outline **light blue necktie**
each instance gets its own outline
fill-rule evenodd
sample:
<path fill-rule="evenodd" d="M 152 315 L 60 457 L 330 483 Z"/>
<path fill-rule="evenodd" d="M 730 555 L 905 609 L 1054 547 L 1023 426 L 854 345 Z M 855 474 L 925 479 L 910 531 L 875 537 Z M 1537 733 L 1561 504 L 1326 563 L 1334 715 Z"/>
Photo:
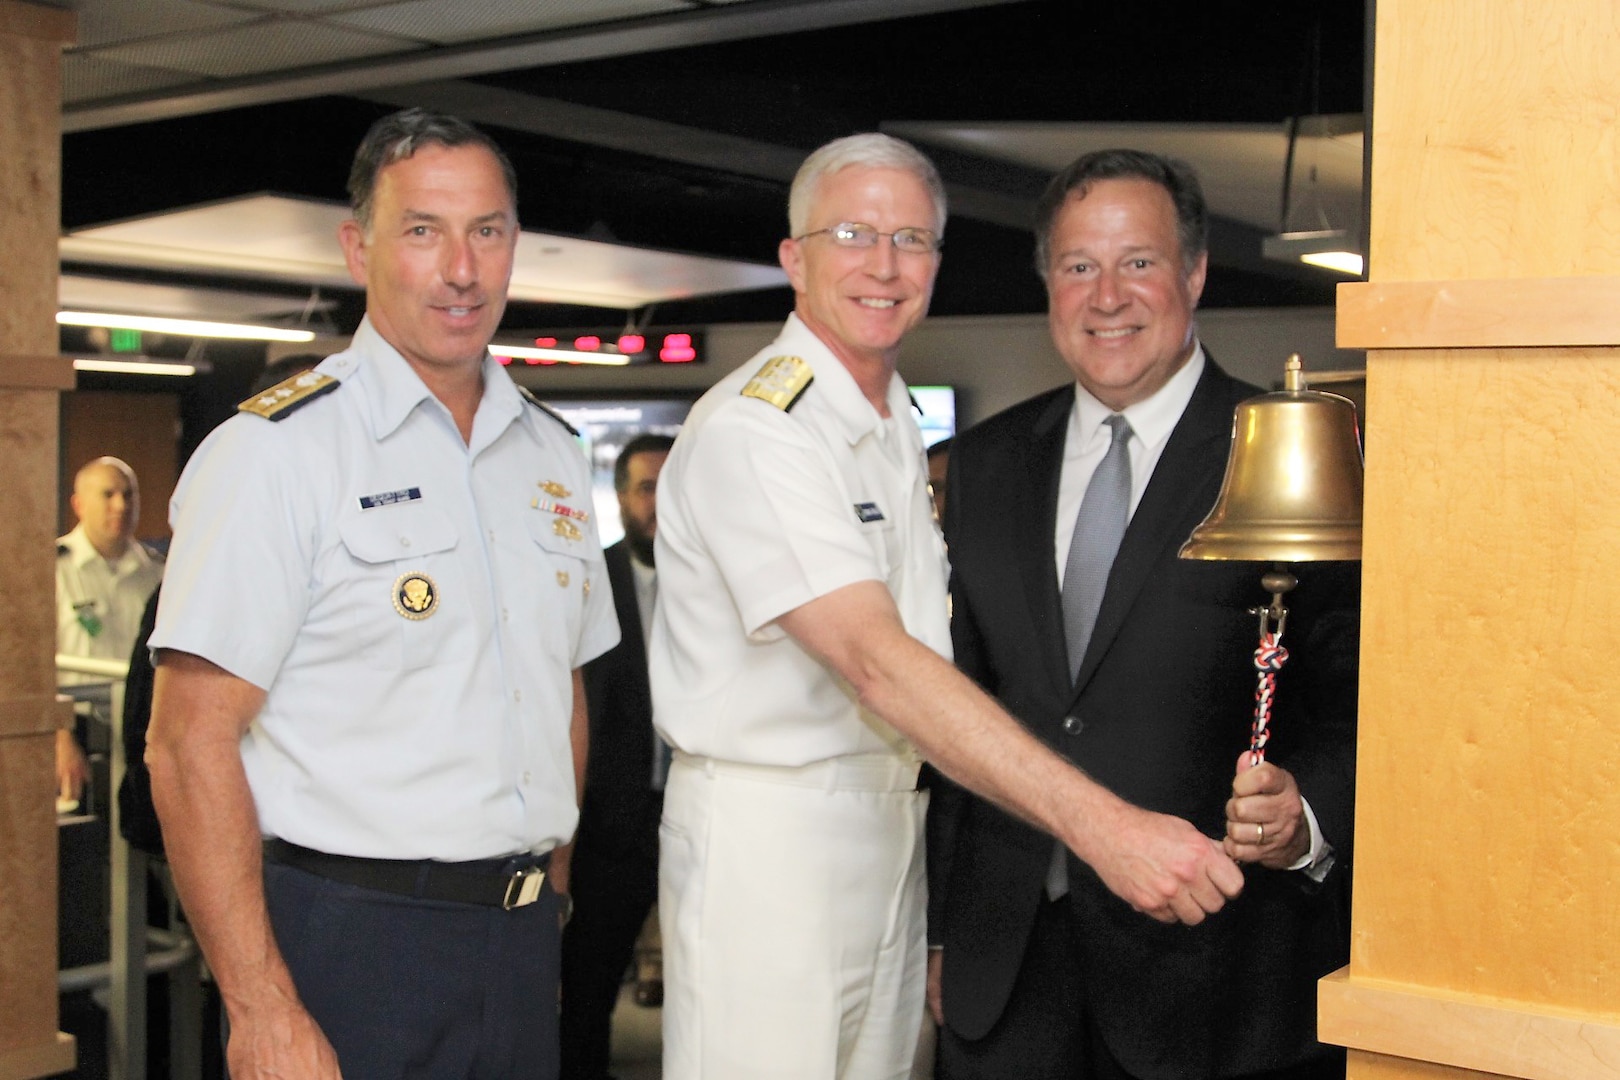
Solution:
<path fill-rule="evenodd" d="M 1128 522 L 1131 487 L 1131 470 L 1127 446 L 1133 430 L 1123 415 L 1113 414 L 1104 421 L 1112 430 L 1112 441 L 1107 453 L 1091 477 L 1078 510 L 1066 562 L 1061 597 L 1071 681 L 1077 676 L 1095 625 L 1110 571 Z M 1056 844 L 1046 881 L 1047 896 L 1054 900 L 1068 892 L 1066 850 L 1060 841 Z"/>

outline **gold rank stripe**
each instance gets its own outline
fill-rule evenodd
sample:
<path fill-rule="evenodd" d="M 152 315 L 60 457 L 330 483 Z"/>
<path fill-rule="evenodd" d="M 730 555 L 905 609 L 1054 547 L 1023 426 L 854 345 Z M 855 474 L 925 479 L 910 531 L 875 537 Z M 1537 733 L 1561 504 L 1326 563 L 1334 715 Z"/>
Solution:
<path fill-rule="evenodd" d="M 741 395 L 760 399 L 783 411 L 789 411 L 812 382 L 814 377 L 812 367 L 800 357 L 784 355 L 770 358 L 741 390 Z"/>
<path fill-rule="evenodd" d="M 341 380 L 312 371 L 304 371 L 240 403 L 237 411 L 254 414 L 273 421 L 279 421 L 303 405 L 338 388 Z"/>

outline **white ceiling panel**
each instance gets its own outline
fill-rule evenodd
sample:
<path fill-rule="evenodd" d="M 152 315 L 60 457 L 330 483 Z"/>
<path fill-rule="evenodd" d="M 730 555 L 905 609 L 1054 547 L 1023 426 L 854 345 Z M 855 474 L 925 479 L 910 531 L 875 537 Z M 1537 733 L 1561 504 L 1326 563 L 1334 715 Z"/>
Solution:
<path fill-rule="evenodd" d="M 242 23 L 253 18 L 252 14 L 222 6 L 190 0 L 79 0 L 71 5 L 78 16 L 78 39 L 68 52 L 92 49 L 102 45 L 211 29 Z"/>
<path fill-rule="evenodd" d="M 694 6 L 681 0 L 546 0 L 517 4 L 507 0 L 460 0 L 452 5 L 439 0 L 408 0 L 402 2 L 329 17 L 332 22 L 444 45 L 548 31 L 623 18 L 688 10 Z"/>
<path fill-rule="evenodd" d="M 304 20 L 257 22 L 226 30 L 192 35 L 177 39 L 133 43 L 103 50 L 97 55 L 129 64 L 170 69 L 223 78 L 303 68 L 328 63 L 411 51 L 418 47 L 405 41 Z"/>
<path fill-rule="evenodd" d="M 62 59 L 63 102 L 69 104 L 195 83 L 197 78 L 189 73 L 142 67 L 102 60 L 92 55 L 68 53 Z"/>
<path fill-rule="evenodd" d="M 349 211 L 343 205 L 271 195 L 258 195 L 72 232 L 59 242 L 63 260 L 95 265 L 132 266 L 230 274 L 316 286 L 354 288 L 335 235 Z M 520 236 L 509 295 L 514 300 L 632 309 L 664 301 L 784 286 L 787 276 L 776 266 L 665 252 L 527 231 Z"/>
<path fill-rule="evenodd" d="M 1179 157 L 1197 168 L 1212 212 L 1269 231 L 1279 229 L 1283 175 L 1288 148 L 1287 130 L 1280 124 L 967 123 L 885 123 L 884 130 L 897 136 L 981 157 L 1010 162 L 1055 174 L 1083 153 L 1116 147 L 1126 147 Z M 1289 230 L 1356 228 L 1361 214 L 1362 141 L 1360 133 L 1333 137 L 1302 136 L 1296 142 Z"/>

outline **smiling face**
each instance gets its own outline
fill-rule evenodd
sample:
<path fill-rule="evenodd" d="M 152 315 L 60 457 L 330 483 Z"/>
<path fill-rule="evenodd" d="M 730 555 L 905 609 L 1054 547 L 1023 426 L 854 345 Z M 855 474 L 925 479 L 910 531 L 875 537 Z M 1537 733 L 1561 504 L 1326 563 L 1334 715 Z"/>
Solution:
<path fill-rule="evenodd" d="M 503 314 L 518 230 L 512 196 L 496 157 L 482 146 L 427 144 L 409 157 L 386 166 L 377 174 L 369 231 L 350 220 L 339 231 L 352 277 L 367 289 L 367 313 L 375 329 L 421 373 L 480 365 Z"/>
<path fill-rule="evenodd" d="M 1054 343 L 1078 381 L 1092 395 L 1116 412 L 1151 396 L 1167 382 L 1192 355 L 1193 314 L 1204 283 L 1208 256 L 1202 252 L 1188 270 L 1178 237 L 1175 205 L 1165 188 L 1147 179 L 1095 180 L 1084 193 L 1071 194 L 1053 219 L 1048 267 L 1049 325 Z"/>
<path fill-rule="evenodd" d="M 856 165 L 825 175 L 817 186 L 806 224 L 805 237 L 781 241 L 779 257 L 796 293 L 796 314 L 848 366 L 864 367 L 877 363 L 892 366 L 903 337 L 926 313 L 939 263 L 939 253 L 919 254 L 898 252 L 887 235 L 870 248 L 839 247 L 828 234 L 817 232 L 844 222 L 868 224 L 884 234 L 910 227 L 938 232 L 942 226 L 929 191 L 920 179 L 906 170 Z"/>

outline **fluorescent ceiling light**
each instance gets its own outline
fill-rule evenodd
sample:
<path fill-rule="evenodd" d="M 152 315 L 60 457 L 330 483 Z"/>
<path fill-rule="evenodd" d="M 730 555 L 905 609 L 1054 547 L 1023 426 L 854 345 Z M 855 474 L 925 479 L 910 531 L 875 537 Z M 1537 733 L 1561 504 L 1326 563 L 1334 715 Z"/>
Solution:
<path fill-rule="evenodd" d="M 491 355 L 500 358 L 592 364 L 614 366 L 629 365 L 630 357 L 619 353 L 591 352 L 554 348 L 515 346 L 492 344 L 488 347 Z"/>
<path fill-rule="evenodd" d="M 118 359 L 102 357 L 74 357 L 73 362 L 74 370 L 79 371 L 106 372 L 111 373 L 174 376 L 191 376 L 197 373 L 197 367 L 191 363 L 148 360 Z"/>
<path fill-rule="evenodd" d="M 1362 275 L 1364 264 L 1363 256 L 1354 249 L 1355 245 L 1345 230 L 1324 230 L 1309 232 L 1291 232 L 1265 237 L 1262 242 L 1262 252 L 1265 257 L 1282 262 L 1298 261 L 1357 277 Z"/>
<path fill-rule="evenodd" d="M 58 311 L 56 321 L 62 325 L 114 328 L 185 336 L 309 343 L 316 335 L 309 330 L 294 330 L 252 325 L 181 319 L 70 311 Z"/>

